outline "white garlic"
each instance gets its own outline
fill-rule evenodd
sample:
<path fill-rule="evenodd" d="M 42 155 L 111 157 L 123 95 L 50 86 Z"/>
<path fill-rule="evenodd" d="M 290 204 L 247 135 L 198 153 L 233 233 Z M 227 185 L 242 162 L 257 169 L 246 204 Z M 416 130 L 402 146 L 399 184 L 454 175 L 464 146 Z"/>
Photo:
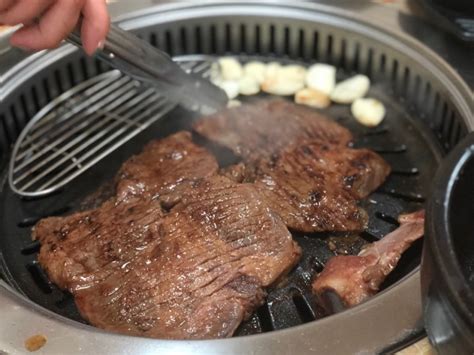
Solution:
<path fill-rule="evenodd" d="M 229 100 L 227 104 L 227 107 L 230 108 L 238 107 L 242 105 L 241 101 L 237 100 Z"/>
<path fill-rule="evenodd" d="M 224 81 L 233 80 L 238 80 L 242 77 L 243 73 L 243 69 L 241 64 L 235 58 L 229 57 L 223 57 L 219 58 L 218 62 L 220 70 L 220 74 Z"/>
<path fill-rule="evenodd" d="M 326 64 L 314 64 L 308 69 L 306 79 L 306 83 L 309 88 L 316 90 L 320 92 L 328 95 L 334 90 L 336 83 L 336 67 Z"/>
<path fill-rule="evenodd" d="M 218 84 L 219 87 L 225 91 L 229 99 L 230 100 L 236 98 L 239 94 L 239 83 L 238 81 L 226 80 L 228 81 L 223 81 Z"/>
<path fill-rule="evenodd" d="M 330 105 L 331 101 L 327 94 L 320 91 L 309 88 L 304 88 L 295 93 L 295 101 L 297 104 L 301 104 L 317 108 L 326 108 Z"/>
<path fill-rule="evenodd" d="M 284 66 L 273 64 L 269 64 L 267 67 L 266 76 L 264 81 L 261 85 L 261 89 L 265 92 L 276 95 L 286 96 L 295 94 L 299 90 L 303 88 L 305 84 L 306 70 L 304 67 L 297 65 L 292 65 Z"/>
<path fill-rule="evenodd" d="M 370 85 L 370 81 L 368 77 L 364 75 L 359 74 L 352 77 L 337 84 L 333 90 L 330 95 L 331 100 L 337 103 L 346 104 L 352 103 L 353 101 L 366 95 L 369 89 Z"/>
<path fill-rule="evenodd" d="M 265 80 L 265 76 L 267 68 L 266 64 L 262 62 L 256 61 L 252 61 L 244 65 L 244 76 L 251 77 L 253 78 L 260 84 Z"/>
<path fill-rule="evenodd" d="M 254 77 L 248 76 L 246 75 L 239 80 L 239 93 L 243 95 L 254 95 L 259 93 L 260 91 L 260 86 L 256 79 Z"/>
<path fill-rule="evenodd" d="M 371 98 L 359 98 L 354 101 L 351 106 L 351 110 L 352 114 L 358 122 L 366 126 L 370 127 L 374 127 L 380 124 L 385 116 L 386 110 L 382 102 L 378 100 Z"/>

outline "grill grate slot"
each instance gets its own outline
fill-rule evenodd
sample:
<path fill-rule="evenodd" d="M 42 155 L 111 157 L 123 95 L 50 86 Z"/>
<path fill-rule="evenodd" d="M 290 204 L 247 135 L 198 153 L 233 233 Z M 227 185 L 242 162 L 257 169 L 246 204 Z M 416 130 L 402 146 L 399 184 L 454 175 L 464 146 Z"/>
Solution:
<path fill-rule="evenodd" d="M 386 213 L 378 211 L 375 214 L 376 217 L 386 222 L 395 226 L 399 226 L 398 220 L 395 217 L 391 216 Z"/>
<path fill-rule="evenodd" d="M 401 192 L 396 190 L 397 189 L 383 189 L 383 188 L 379 190 L 379 193 L 383 193 L 391 196 L 397 198 L 404 200 L 408 202 L 414 202 L 421 203 L 425 202 L 425 198 L 420 194 L 414 193 Z"/>
<path fill-rule="evenodd" d="M 36 285 L 45 293 L 47 294 L 51 294 L 53 292 L 53 288 L 51 283 L 37 261 L 34 261 L 27 264 L 26 267 Z"/>
<path fill-rule="evenodd" d="M 419 169 L 415 167 L 407 169 L 402 169 L 392 170 L 391 174 L 394 175 L 411 176 L 415 176 L 419 174 Z"/>
<path fill-rule="evenodd" d="M 360 235 L 363 239 L 369 243 L 372 243 L 377 241 L 380 240 L 380 237 L 378 237 L 367 231 L 362 231 Z"/>
<path fill-rule="evenodd" d="M 256 313 L 261 327 L 262 332 L 266 332 L 271 331 L 275 329 L 273 325 L 272 318 L 270 313 L 268 304 L 265 304 L 259 308 Z"/>
<path fill-rule="evenodd" d="M 27 245 L 21 249 L 21 254 L 25 255 L 29 255 L 38 253 L 40 249 L 40 245 L 39 241 L 35 241 Z"/>
<path fill-rule="evenodd" d="M 40 216 L 27 217 L 21 220 L 17 225 L 21 228 L 25 228 L 30 227 L 34 225 L 41 219 L 52 216 L 59 216 L 64 214 L 68 212 L 72 209 L 70 206 L 65 206 L 58 209 L 52 211 L 48 213 L 43 214 Z"/>
<path fill-rule="evenodd" d="M 298 314 L 302 323 L 307 323 L 316 319 L 316 315 L 306 298 L 301 294 L 299 290 L 294 290 L 292 298 Z"/>

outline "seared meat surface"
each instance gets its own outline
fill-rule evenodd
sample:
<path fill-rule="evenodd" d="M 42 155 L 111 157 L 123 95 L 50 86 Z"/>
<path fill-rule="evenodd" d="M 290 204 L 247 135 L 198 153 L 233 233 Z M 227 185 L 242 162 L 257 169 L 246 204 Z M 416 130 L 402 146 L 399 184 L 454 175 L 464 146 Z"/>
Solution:
<path fill-rule="evenodd" d="M 380 240 L 363 249 L 358 255 L 336 256 L 330 259 L 323 270 L 315 279 L 312 286 L 321 303 L 331 312 L 331 307 L 326 292 L 335 292 L 346 307 L 357 305 L 376 293 L 386 277 L 396 266 L 403 252 L 416 240 L 422 237 L 424 233 L 424 210 L 409 214 L 399 216 L 400 227 Z"/>
<path fill-rule="evenodd" d="M 312 110 L 281 100 L 267 100 L 223 111 L 199 121 L 193 127 L 199 134 L 229 149 L 242 158 L 241 163 L 220 170 L 214 155 L 194 143 L 190 132 L 180 132 L 147 145 L 142 152 L 124 163 L 115 179 L 115 194 L 99 207 L 65 217 L 54 217 L 41 220 L 34 228 L 33 237 L 41 242 L 39 262 L 54 283 L 73 294 L 78 308 L 83 317 L 95 326 L 120 333 L 167 339 L 198 339 L 230 337 L 242 321 L 264 302 L 267 288 L 286 275 L 299 260 L 301 252 L 287 228 L 305 232 L 362 230 L 367 222 L 367 214 L 358 205 L 358 201 L 376 189 L 389 174 L 390 168 L 377 154 L 369 150 L 348 148 L 352 135 L 347 129 Z M 371 267 L 381 264 L 384 271 L 389 268 L 369 254 L 358 255 Z M 375 292 L 375 280 L 363 295 Z M 314 286 L 316 294 L 326 287 Z"/>
<path fill-rule="evenodd" d="M 351 149 L 341 146 L 328 145 L 312 142 L 302 144 L 292 149 L 284 151 L 273 160 L 260 165 L 258 169 L 256 183 L 260 188 L 265 199 L 274 211 L 280 215 L 290 229 L 307 232 L 332 231 L 358 231 L 363 230 L 367 221 L 367 213 L 358 206 L 358 200 L 366 196 L 377 188 L 383 182 L 390 172 L 390 168 L 387 163 L 374 152 L 363 149 Z"/>
<path fill-rule="evenodd" d="M 67 217 L 54 217 L 41 220 L 34 228 L 34 238 L 41 242 L 39 261 L 53 282 L 74 295 L 77 306 L 82 316 L 95 326 L 117 332 L 158 338 L 189 339 L 216 338 L 231 336 L 242 320 L 249 316 L 264 301 L 265 288 L 287 273 L 298 261 L 301 252 L 280 218 L 268 208 L 253 185 L 236 183 L 222 176 L 198 177 L 189 172 L 187 176 L 190 182 L 180 187 L 180 198 L 170 211 L 162 210 L 161 190 L 145 190 L 144 194 L 119 195 L 111 199 L 95 210 L 73 214 Z M 142 171 L 134 177 L 133 183 L 149 176 Z M 160 198 L 149 198 L 157 192 Z M 143 157 L 139 156 L 133 160 L 143 161 Z"/>
<path fill-rule="evenodd" d="M 224 110 L 200 120 L 194 125 L 194 130 L 201 135 L 230 149 L 247 163 L 257 161 L 268 158 L 291 145 L 297 144 L 304 140 L 320 141 L 325 143 L 346 146 L 352 139 L 352 135 L 348 130 L 325 116 L 303 106 L 299 106 L 282 99 L 273 99 L 271 100 L 260 100 L 255 103 Z"/>
<path fill-rule="evenodd" d="M 194 125 L 194 129 L 200 134 L 211 140 L 227 147 L 243 158 L 243 162 L 222 170 L 221 173 L 237 182 L 255 182 L 272 209 L 278 213 L 290 229 L 307 232 L 336 231 L 361 231 L 367 223 L 367 213 L 357 205 L 359 200 L 367 196 L 384 182 L 390 171 L 388 164 L 374 152 L 363 149 L 357 150 L 346 147 L 353 137 L 349 131 L 335 122 L 307 108 L 295 105 L 287 101 L 278 99 L 259 101 L 253 104 L 226 110 L 211 116 L 203 118 Z"/>
<path fill-rule="evenodd" d="M 128 159 L 122 166 L 117 176 L 117 200 L 125 200 L 135 197 L 143 198 L 145 195 L 153 198 L 160 197 L 163 201 L 167 200 L 171 205 L 176 203 L 180 195 L 179 191 L 189 185 L 194 179 L 214 175 L 218 169 L 217 161 L 207 150 L 193 143 L 190 132 L 181 131 L 163 139 L 150 142 L 141 153 Z"/>

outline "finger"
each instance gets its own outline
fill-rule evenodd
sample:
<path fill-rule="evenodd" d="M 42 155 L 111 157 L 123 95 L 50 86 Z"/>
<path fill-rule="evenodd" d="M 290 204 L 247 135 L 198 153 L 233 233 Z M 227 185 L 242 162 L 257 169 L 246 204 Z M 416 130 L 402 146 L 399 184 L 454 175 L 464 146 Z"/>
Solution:
<path fill-rule="evenodd" d="M 42 14 L 53 2 L 53 0 L 19 0 L 12 6 L 5 11 L 0 13 L 0 22 L 9 25 L 16 25 L 22 23 L 30 23 Z"/>
<path fill-rule="evenodd" d="M 15 0 L 0 0 L 0 12 L 6 11 L 9 8 L 14 4 Z"/>
<path fill-rule="evenodd" d="M 97 49 L 102 41 L 103 42 L 108 32 L 110 24 L 110 21 L 105 0 L 86 0 L 82 11 L 83 17 L 83 21 L 81 31 L 81 36 L 84 48 L 87 54 L 92 55 Z"/>
<path fill-rule="evenodd" d="M 74 29 L 79 17 L 83 2 L 78 0 L 59 0 L 54 3 L 45 13 L 40 19 L 37 24 L 27 26 L 19 30 L 10 39 L 11 45 L 34 50 L 54 48 Z"/>

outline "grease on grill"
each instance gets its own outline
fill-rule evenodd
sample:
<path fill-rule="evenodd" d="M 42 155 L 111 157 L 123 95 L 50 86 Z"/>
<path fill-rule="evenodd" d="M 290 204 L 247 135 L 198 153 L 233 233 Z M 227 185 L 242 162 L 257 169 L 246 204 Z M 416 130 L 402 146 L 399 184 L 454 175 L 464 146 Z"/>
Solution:
<path fill-rule="evenodd" d="M 26 349 L 31 352 L 37 351 L 43 347 L 46 344 L 47 340 L 46 336 L 45 336 L 41 334 L 37 334 L 33 336 L 32 336 L 27 339 L 26 339 L 24 344 Z"/>
<path fill-rule="evenodd" d="M 327 111 L 332 117 L 352 131 L 356 138 L 356 148 L 376 147 L 394 169 L 384 188 L 371 196 L 364 207 L 370 215 L 369 226 L 359 237 L 368 242 L 373 242 L 381 238 L 396 226 L 386 221 L 375 217 L 375 212 L 380 211 L 395 217 L 403 210 L 413 209 L 421 202 L 419 198 L 405 198 L 402 194 L 408 194 L 413 197 L 418 193 L 425 194 L 435 159 L 427 148 L 428 142 L 420 138 L 419 130 L 413 128 L 407 120 L 391 120 L 396 116 L 392 113 L 380 127 L 368 129 L 356 124 L 341 107 L 334 106 Z M 313 296 L 307 290 L 314 274 L 321 272 L 327 260 L 335 254 L 327 243 L 335 238 L 322 234 L 307 235 L 294 233 L 294 238 L 304 251 L 302 259 L 297 267 L 275 289 L 269 290 L 269 302 L 286 292 L 291 293 L 295 289 L 300 290 L 304 304 L 299 297 L 284 297 L 284 302 L 292 302 L 296 307 L 271 308 L 266 304 L 247 321 L 242 323 L 235 336 L 266 332 L 276 329 L 271 320 L 287 317 L 286 313 L 277 311 L 283 309 L 296 311 L 301 318 L 301 311 L 307 305 L 311 311 L 310 318 L 300 319 L 301 323 L 326 316 L 323 310 L 316 304 Z M 19 270 L 24 273 L 25 263 L 35 282 L 32 287 L 31 278 L 26 278 L 28 286 L 19 277 L 16 281 L 22 290 L 27 290 L 28 296 L 43 306 L 55 312 L 80 322 L 85 322 L 78 314 L 72 298 L 47 282 L 38 271 L 39 266 L 30 264 L 31 258 L 36 251 L 37 245 L 29 245 L 30 239 L 29 228 L 18 229 L 16 223 L 26 216 L 21 214 L 13 219 L 15 230 L 5 234 L 7 243 L 12 246 L 18 241 L 24 249 L 21 258 L 17 258 Z M 137 145 L 142 145 L 152 138 L 189 127 L 193 120 L 178 116 L 173 118 L 174 125 L 172 129 L 163 124 L 157 126 L 155 131 L 151 130 L 147 136 L 128 148 L 126 155 L 135 154 Z M 413 254 L 409 251 L 402 258 L 397 268 L 384 282 L 382 289 L 392 284 L 419 263 L 419 248 L 413 248 Z M 94 208 L 107 199 L 107 192 L 113 194 L 113 181 L 109 181 L 103 189 L 104 195 L 98 192 L 81 204 L 76 205 L 76 209 L 85 210 Z M 217 156 L 221 167 L 237 163 L 235 156 L 221 147 L 210 147 L 208 142 L 205 146 Z M 71 192 L 67 190 L 45 198 L 45 204 L 57 205 L 59 201 L 70 203 L 67 196 Z M 22 199 L 13 199 L 8 195 L 8 201 L 12 211 L 25 211 L 24 206 L 32 202 Z M 96 182 L 78 178 L 78 186 L 86 186 L 89 191 L 97 186 Z M 105 163 L 97 166 L 104 176 L 111 170 L 111 163 Z M 336 243 L 336 253 L 349 249 Z M 15 233 L 21 235 L 20 239 L 10 240 Z M 36 209 L 44 214 L 43 207 Z M 121 154 L 114 159 L 124 159 Z M 252 102 L 252 98 L 246 99 L 247 102 Z M 355 254 L 358 248 L 353 248 Z M 361 245 L 365 244 L 360 240 Z"/>
<path fill-rule="evenodd" d="M 337 255 L 357 255 L 361 250 L 367 243 L 363 238 L 358 235 L 352 234 L 341 236 L 330 236 L 327 241 L 329 249 Z"/>

